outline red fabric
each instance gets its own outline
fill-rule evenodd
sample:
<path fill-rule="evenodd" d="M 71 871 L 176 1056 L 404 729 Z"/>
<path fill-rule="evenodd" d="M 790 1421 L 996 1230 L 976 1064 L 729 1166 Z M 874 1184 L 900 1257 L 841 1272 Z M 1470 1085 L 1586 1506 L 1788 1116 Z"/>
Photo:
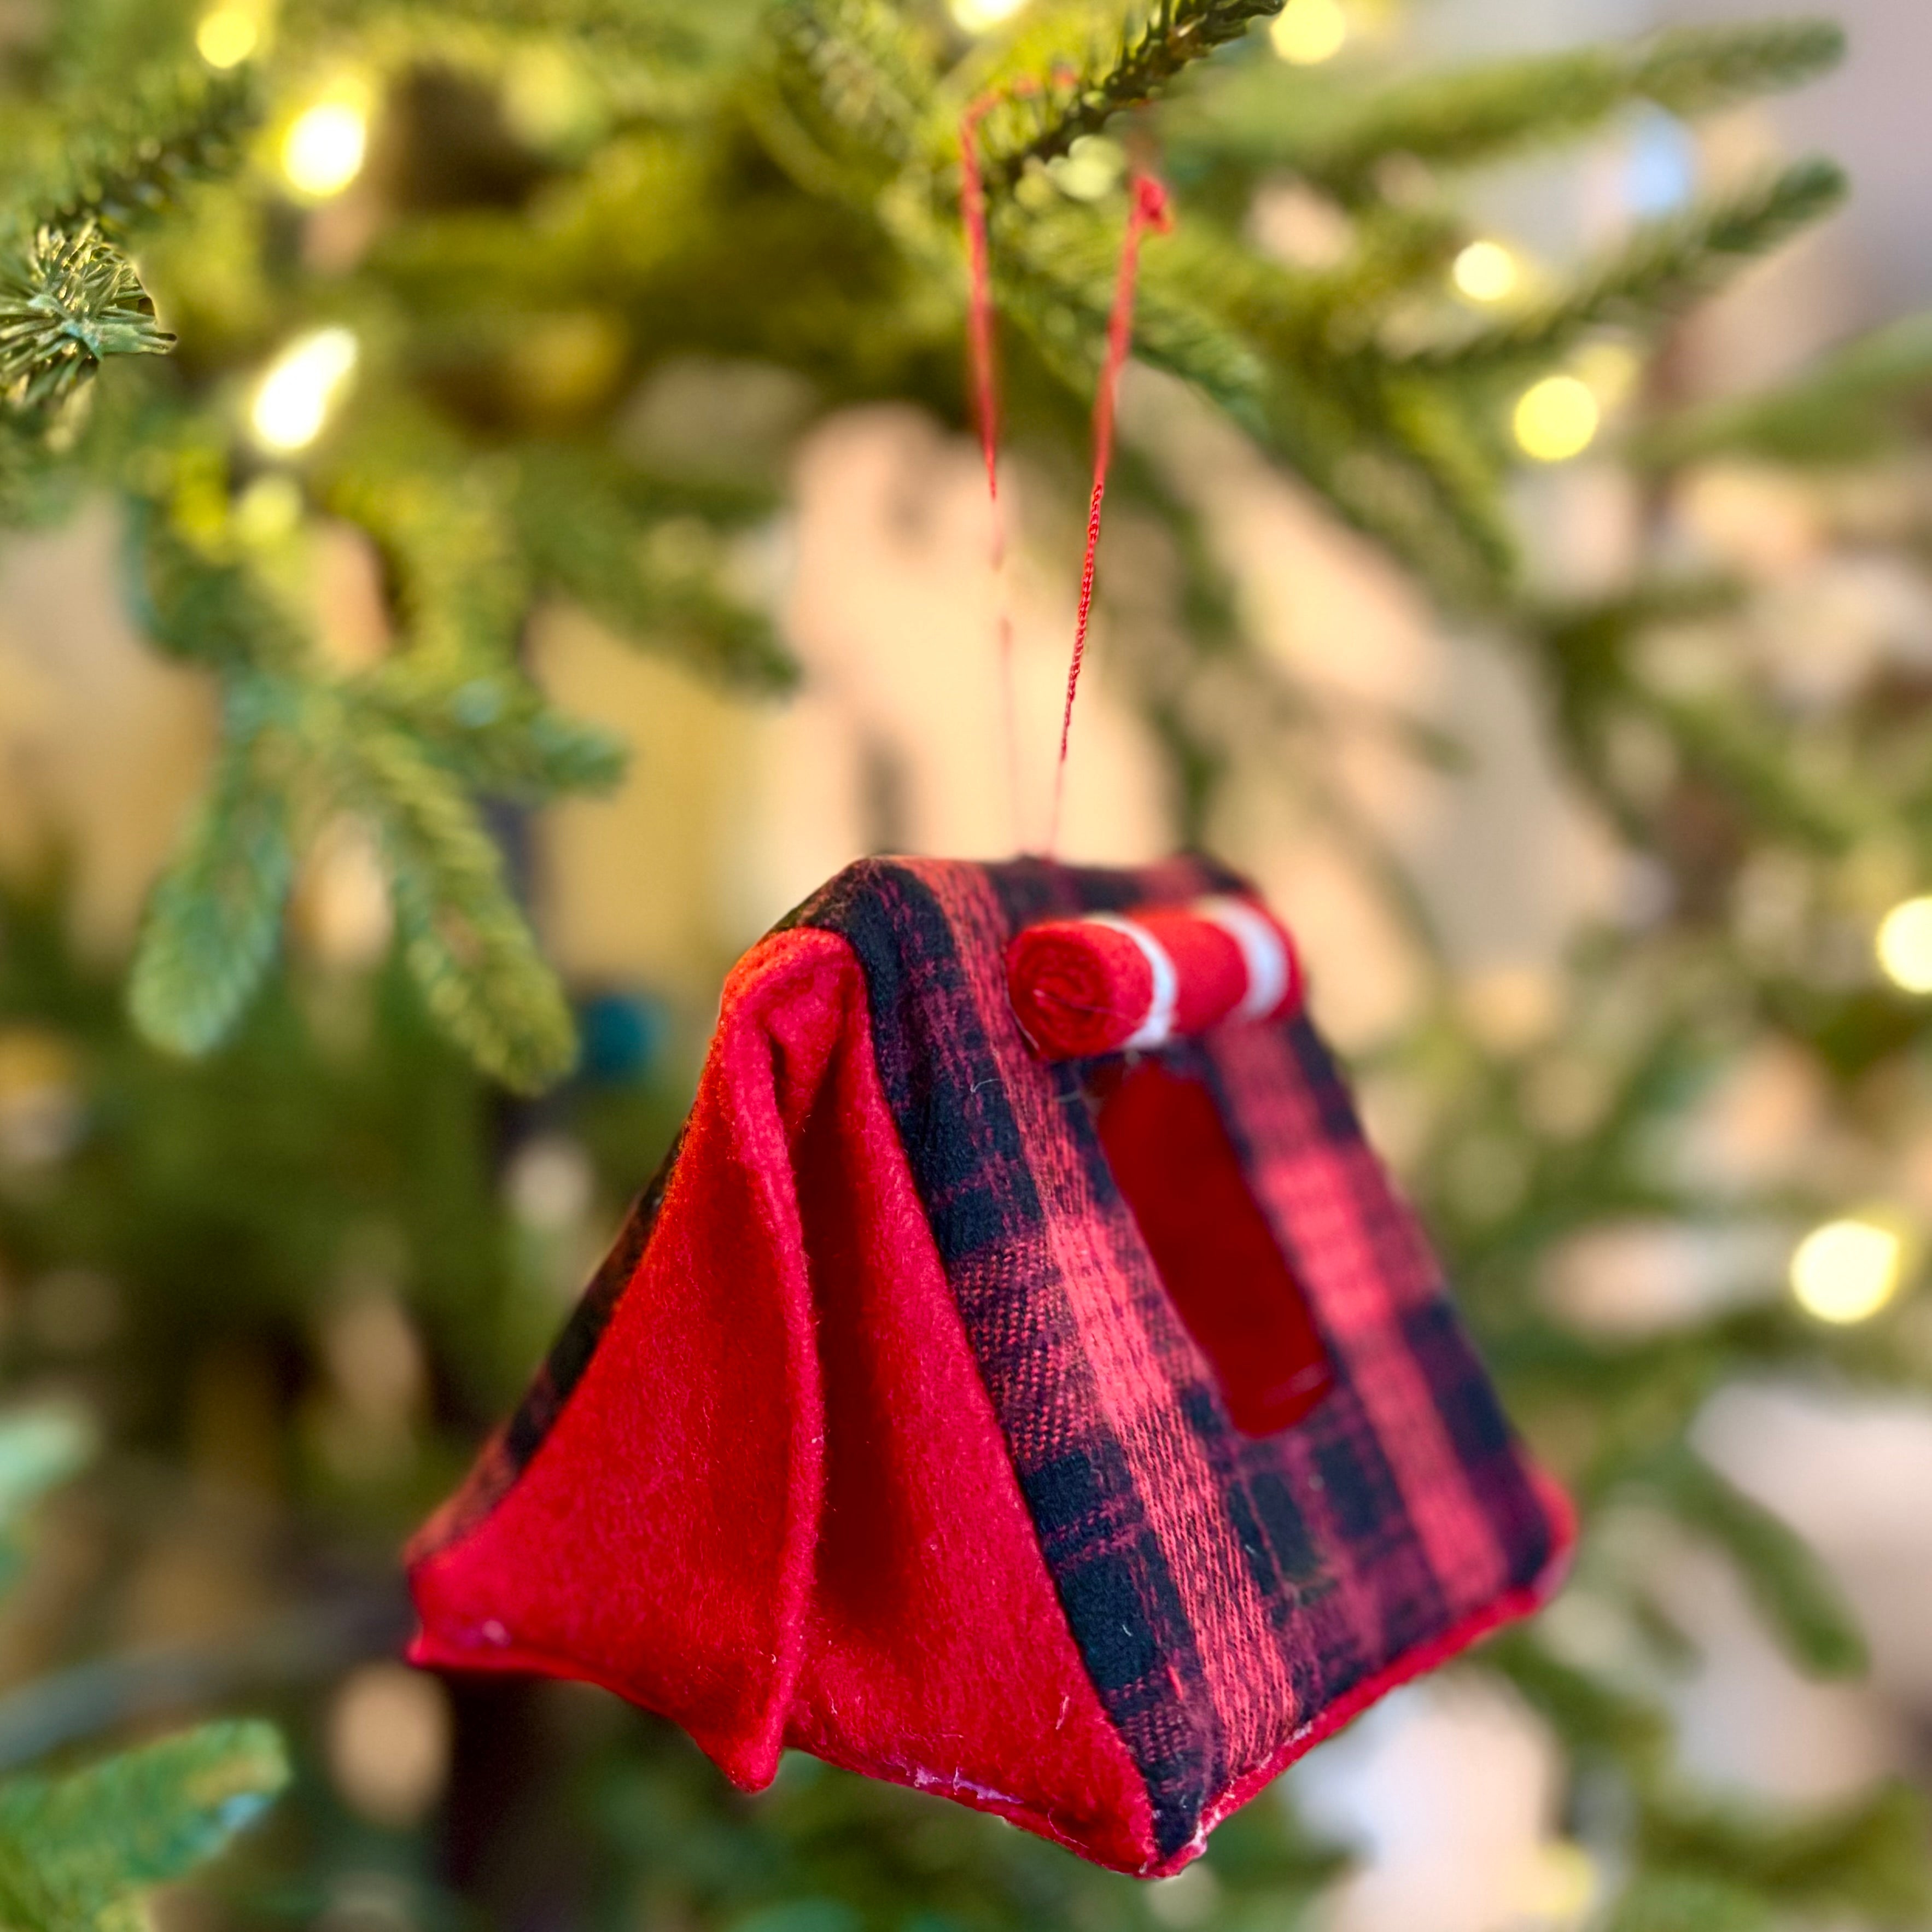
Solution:
<path fill-rule="evenodd" d="M 1578 1529 L 1575 1511 L 1568 1495 L 1551 1478 L 1540 1475 L 1537 1486 L 1540 1502 L 1552 1523 L 1558 1552 L 1544 1572 L 1528 1584 L 1511 1589 L 1430 1641 L 1413 1648 L 1310 1717 L 1270 1756 L 1239 1778 L 1212 1802 L 1203 1816 L 1204 1835 L 1260 1793 L 1289 1766 L 1342 1730 L 1389 1693 L 1449 1663 L 1484 1638 L 1540 1609 L 1551 1599 L 1566 1572 Z M 1187 1862 L 1184 1858 L 1150 1876 L 1164 1876 Z"/>
<path fill-rule="evenodd" d="M 1421 1236 L 1363 1138 L 1340 1072 L 1304 1016 L 1216 1028 L 1165 1052 L 1110 1124 L 1092 1106 L 1110 1066 L 1031 1052 L 1010 1003 L 1009 948 L 1040 922 L 1124 910 L 1152 921 L 1252 903 L 1242 881 L 1192 858 L 1129 874 L 1014 862 L 868 860 L 840 874 L 735 971 L 682 1147 L 644 1197 L 519 1409 L 414 1550 L 422 1661 L 588 1677 L 681 1722 L 740 1784 L 768 1780 L 784 1744 L 993 1810 L 1120 1870 L 1162 1876 L 1198 1853 L 1211 1824 L 1374 1695 L 1540 1600 L 1562 1570 L 1570 1530 L 1509 1430 Z M 1247 1434 L 1229 1410 L 1263 1403 L 1295 1346 L 1280 1304 L 1306 1293 L 1333 1385 L 1293 1426 Z"/>
<path fill-rule="evenodd" d="M 1161 1039 L 1190 1037 L 1205 1032 L 1232 1016 L 1250 992 L 1248 968 L 1241 946 L 1227 928 L 1186 907 L 1144 908 L 1122 923 L 1090 917 L 1044 921 L 1022 929 L 1007 955 L 1009 992 L 1016 1014 L 1037 1052 L 1049 1058 L 1084 1058 L 1114 1052 L 1129 1045 L 1148 1022 L 1156 993 L 1154 970 L 1145 949 L 1120 926 L 1129 923 L 1145 934 L 1172 964 L 1174 980 L 1174 1012 Z M 1258 903 L 1242 902 L 1264 922 L 1281 946 L 1287 970 L 1285 992 L 1262 1018 L 1277 1018 L 1297 1010 L 1301 1000 L 1301 979 L 1294 949 L 1286 931 Z"/>
<path fill-rule="evenodd" d="M 798 930 L 767 940 L 735 970 L 684 1143 L 644 1259 L 568 1401 L 515 1481 L 448 1543 L 433 1525 L 412 1575 L 422 1627 L 411 1654 L 430 1665 L 542 1672 L 596 1681 L 684 1726 L 733 1780 L 748 1789 L 770 1782 L 784 1744 L 1001 1814 L 1111 1865 L 1144 1868 L 1152 1854 L 1147 1791 L 1082 1667 L 878 1084 L 862 976 L 846 942 L 824 931 Z"/>
<path fill-rule="evenodd" d="M 1247 1184 L 1211 1093 L 1201 1080 L 1179 1076 L 1151 1058 L 1126 1072 L 1098 1111 L 1098 1130 L 1110 1166 L 1184 1325 L 1214 1368 L 1232 1420 L 1248 1434 L 1264 1436 L 1307 1414 L 1333 1384 L 1332 1368 L 1306 1300 Z"/>
<path fill-rule="evenodd" d="M 1010 992 L 1016 1014 L 1029 1038 L 1042 1053 L 1057 1057 L 1085 1057 L 1118 1051 L 1146 1019 L 1154 993 L 1153 972 L 1144 952 L 1126 934 L 1096 922 L 1078 920 L 1048 922 L 1025 928 L 1016 938 L 1008 956 Z"/>

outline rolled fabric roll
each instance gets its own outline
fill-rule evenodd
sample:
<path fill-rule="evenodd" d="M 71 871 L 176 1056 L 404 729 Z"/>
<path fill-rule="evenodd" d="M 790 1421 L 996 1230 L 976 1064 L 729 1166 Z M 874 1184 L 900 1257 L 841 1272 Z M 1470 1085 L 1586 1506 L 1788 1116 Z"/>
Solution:
<path fill-rule="evenodd" d="M 1022 929 L 1008 949 L 1009 998 L 1024 1031 L 1043 1058 L 1066 1058 L 1154 1048 L 1229 1021 L 1279 1018 L 1299 1008 L 1303 977 L 1294 944 L 1281 924 L 1254 899 L 1220 896 L 1180 906 L 1043 922 Z"/>

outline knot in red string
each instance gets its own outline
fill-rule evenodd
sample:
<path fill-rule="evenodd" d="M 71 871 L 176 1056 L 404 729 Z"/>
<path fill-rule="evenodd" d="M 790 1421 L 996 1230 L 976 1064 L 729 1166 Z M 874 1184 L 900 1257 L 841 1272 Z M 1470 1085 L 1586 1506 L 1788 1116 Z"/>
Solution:
<path fill-rule="evenodd" d="M 1131 184 L 1135 216 L 1141 224 L 1163 235 L 1172 231 L 1174 221 L 1168 192 L 1158 177 L 1147 174 L 1136 174 Z"/>

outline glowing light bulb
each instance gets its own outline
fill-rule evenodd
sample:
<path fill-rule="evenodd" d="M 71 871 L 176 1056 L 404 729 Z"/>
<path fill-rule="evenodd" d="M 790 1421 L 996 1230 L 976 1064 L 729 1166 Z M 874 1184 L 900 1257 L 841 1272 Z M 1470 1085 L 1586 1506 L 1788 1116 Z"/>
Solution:
<path fill-rule="evenodd" d="M 196 46 L 202 59 L 214 69 L 226 70 L 239 64 L 254 52 L 260 37 L 256 21 L 250 9 L 238 4 L 224 4 L 217 6 L 202 17 L 196 32 Z"/>
<path fill-rule="evenodd" d="M 1450 272 L 1455 287 L 1472 301 L 1491 304 L 1504 300 L 1520 286 L 1522 274 L 1516 256 L 1505 245 L 1492 240 L 1478 240 L 1469 244 L 1456 255 Z"/>
<path fill-rule="evenodd" d="M 1888 978 L 1902 990 L 1915 994 L 1932 994 L 1932 896 L 1910 898 L 1892 908 L 1880 924 L 1875 938 L 1875 950 L 1880 965 Z"/>
<path fill-rule="evenodd" d="M 268 449 L 292 453 L 308 447 L 321 433 L 332 408 L 356 368 L 359 350 L 356 336 L 346 328 L 334 327 L 319 330 L 292 343 L 268 368 L 256 389 L 250 418 L 256 440 Z"/>
<path fill-rule="evenodd" d="M 1557 463 L 1580 454 L 1594 438 L 1601 420 L 1600 407 L 1588 386 L 1574 375 L 1556 375 L 1541 379 L 1523 393 L 1514 412 L 1513 427 L 1516 442 L 1526 454 L 1539 461 Z"/>
<path fill-rule="evenodd" d="M 982 33 L 1016 14 L 1025 3 L 1025 0 L 951 0 L 950 10 L 957 24 L 969 33 Z"/>
<path fill-rule="evenodd" d="M 344 190 L 361 171 L 368 150 L 368 119 L 366 110 L 358 104 L 343 99 L 320 102 L 304 112 L 290 127 L 282 144 L 280 158 L 284 176 L 302 194 L 316 199 L 325 199 Z"/>
<path fill-rule="evenodd" d="M 1348 38 L 1348 22 L 1339 0 L 1289 0 L 1270 29 L 1270 38 L 1276 53 L 1283 60 L 1296 65 L 1316 65 L 1335 56 Z"/>
<path fill-rule="evenodd" d="M 1804 1238 L 1792 1256 L 1789 1274 L 1793 1294 L 1803 1309 L 1821 1320 L 1840 1325 L 1859 1322 L 1874 1315 L 1892 1298 L 1900 1284 L 1904 1249 L 1898 1234 L 1872 1222 L 1847 1218 L 1826 1223 Z"/>

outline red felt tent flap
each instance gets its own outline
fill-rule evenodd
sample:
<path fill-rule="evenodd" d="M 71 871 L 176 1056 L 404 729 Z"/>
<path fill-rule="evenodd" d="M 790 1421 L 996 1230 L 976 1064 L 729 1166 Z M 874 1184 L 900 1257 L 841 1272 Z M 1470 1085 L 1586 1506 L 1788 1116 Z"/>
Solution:
<path fill-rule="evenodd" d="M 422 1625 L 412 1654 L 434 1665 L 544 1671 L 592 1678 L 678 1722 L 742 1787 L 760 1788 L 775 1774 L 799 1673 L 822 1491 L 824 1424 L 812 1303 L 790 1148 L 838 1037 L 812 998 L 787 1002 L 788 983 L 812 972 L 808 950 L 767 946 L 746 962 L 731 990 L 652 1235 L 581 1377 L 528 1465 L 486 1511 L 442 1544 L 433 1524 L 412 1572 Z M 474 1516 L 460 1498 L 452 1515 Z"/>
<path fill-rule="evenodd" d="M 845 940 L 819 930 L 774 934 L 735 970 L 675 1166 L 638 1256 L 580 1374 L 565 1388 L 539 1378 L 544 1426 L 519 1472 L 506 1440 L 418 1542 L 411 1576 L 422 1622 L 412 1657 L 438 1666 L 525 1670 L 590 1678 L 677 1722 L 743 1788 L 768 1784 L 785 1744 L 999 1813 L 1120 1869 L 1144 1870 L 1154 1852 L 1147 1790 L 1082 1667 L 878 1082 L 861 970 Z"/>

